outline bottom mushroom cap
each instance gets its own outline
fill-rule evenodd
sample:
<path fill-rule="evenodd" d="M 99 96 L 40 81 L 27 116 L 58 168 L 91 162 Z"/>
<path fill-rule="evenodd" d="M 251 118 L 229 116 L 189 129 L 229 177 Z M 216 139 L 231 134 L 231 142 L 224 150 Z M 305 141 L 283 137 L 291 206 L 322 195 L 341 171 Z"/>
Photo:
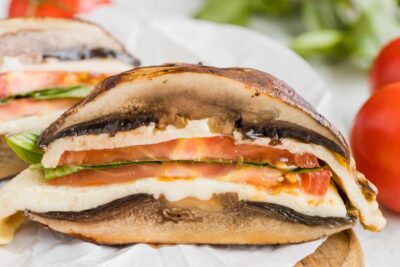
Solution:
<path fill-rule="evenodd" d="M 37 213 L 26 210 L 25 214 L 29 219 L 58 232 L 99 244 L 117 245 L 135 243 L 163 243 L 232 244 L 276 244 L 297 243 L 313 240 L 339 232 L 352 227 L 355 219 L 351 217 L 342 218 L 330 217 L 319 217 L 303 215 L 285 207 L 266 203 L 239 201 L 234 193 L 214 195 L 210 200 L 201 200 L 190 197 L 179 201 L 171 202 L 162 197 L 156 199 L 146 194 L 138 194 L 119 199 L 97 208 L 79 212 L 57 212 Z"/>

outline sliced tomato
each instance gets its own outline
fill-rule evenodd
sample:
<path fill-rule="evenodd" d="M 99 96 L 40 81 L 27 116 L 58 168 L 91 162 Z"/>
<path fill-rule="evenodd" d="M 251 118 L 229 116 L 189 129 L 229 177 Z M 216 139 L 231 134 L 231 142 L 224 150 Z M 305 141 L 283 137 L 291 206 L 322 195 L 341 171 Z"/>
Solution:
<path fill-rule="evenodd" d="M 301 179 L 300 180 L 301 187 L 303 191 L 309 194 L 320 196 L 322 196 L 326 194 L 330 180 L 331 174 L 329 170 L 325 168 L 323 168 L 323 169 L 311 172 L 306 172 L 298 174 L 299 175 Z"/>
<path fill-rule="evenodd" d="M 267 167 L 256 167 L 246 166 L 238 167 L 232 164 L 204 163 L 184 163 L 167 162 L 160 164 L 134 164 L 111 169 L 95 170 L 86 170 L 61 177 L 49 180 L 49 184 L 56 185 L 81 186 L 87 186 L 102 185 L 127 182 L 150 177 L 187 178 L 193 178 L 200 177 L 230 182 L 243 183 L 247 183 L 266 188 L 270 188 L 278 186 L 280 182 L 278 178 L 283 176 L 282 171 Z"/>
<path fill-rule="evenodd" d="M 312 168 L 319 167 L 319 163 L 317 158 L 315 155 L 307 153 L 303 153 L 299 154 L 293 154 L 293 160 L 294 164 L 292 164 L 301 168 Z"/>
<path fill-rule="evenodd" d="M 291 166 L 297 166 L 303 168 L 313 168 L 319 166 L 318 160 L 313 154 L 293 154 L 286 150 L 263 146 L 242 144 L 238 145 L 234 143 L 234 139 L 227 136 L 217 136 L 219 137 L 201 138 L 179 139 L 156 144 L 133 146 L 109 149 L 78 151 L 65 151 L 60 158 L 59 163 L 60 166 L 69 165 L 86 165 L 101 164 L 121 161 L 172 160 L 192 160 L 196 161 L 203 160 L 230 160 L 236 162 L 240 160 L 259 163 L 267 163 L 271 165 L 275 165 L 279 162 Z"/>
<path fill-rule="evenodd" d="M 18 99 L 8 103 L 0 105 L 0 121 L 5 121 L 17 118 L 34 115 L 40 115 L 45 114 L 51 111 L 60 110 L 65 110 L 69 108 L 79 101 L 79 99 L 62 99 L 42 100 L 22 99 Z"/>
<path fill-rule="evenodd" d="M 110 169 L 86 170 L 49 180 L 48 183 L 52 185 L 63 186 L 76 186 L 80 187 L 89 186 L 97 186 L 128 182 L 143 179 L 150 177 L 157 177 L 165 181 L 169 181 L 175 179 L 194 179 L 199 177 L 228 182 L 252 185 L 262 189 L 273 190 L 288 188 L 298 188 L 306 193 L 318 196 L 322 196 L 326 194 L 330 179 L 330 171 L 326 169 L 319 170 L 312 172 L 298 174 L 299 181 L 290 183 L 283 179 L 284 172 L 280 170 L 268 167 L 242 166 L 237 166 L 233 164 L 205 163 L 187 163 L 166 162 L 162 163 L 133 164 Z"/>
<path fill-rule="evenodd" d="M 109 74 L 98 74 L 83 72 L 48 71 L 27 71 L 23 72 L 16 72 L 0 73 L 0 98 L 8 97 L 13 95 L 22 94 L 29 92 L 41 90 L 54 87 L 64 87 L 78 85 L 95 85 L 100 81 L 109 76 Z"/>

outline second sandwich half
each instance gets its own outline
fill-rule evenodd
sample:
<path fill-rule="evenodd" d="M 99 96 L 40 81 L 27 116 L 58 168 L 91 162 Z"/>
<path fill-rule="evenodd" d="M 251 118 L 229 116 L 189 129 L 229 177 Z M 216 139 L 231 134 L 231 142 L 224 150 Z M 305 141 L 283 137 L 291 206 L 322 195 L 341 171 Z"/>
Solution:
<path fill-rule="evenodd" d="M 0 179 L 11 177 L 27 167 L 25 163 L 19 160 L 5 144 L 5 136 L 33 129 L 40 131 L 45 128 L 65 111 L 87 95 L 99 81 L 113 74 L 127 70 L 137 66 L 139 62 L 126 51 L 123 46 L 106 31 L 99 26 L 92 23 L 74 19 L 44 18 L 13 18 L 0 20 Z"/>

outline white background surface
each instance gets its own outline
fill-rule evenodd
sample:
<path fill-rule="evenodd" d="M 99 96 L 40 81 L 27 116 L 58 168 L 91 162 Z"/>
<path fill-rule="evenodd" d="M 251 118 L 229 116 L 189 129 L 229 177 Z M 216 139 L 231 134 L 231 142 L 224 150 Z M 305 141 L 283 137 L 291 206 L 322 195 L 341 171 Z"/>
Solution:
<path fill-rule="evenodd" d="M 336 66 L 329 66 L 319 62 L 312 63 L 315 70 L 332 93 L 333 97 L 330 103 L 336 108 L 336 115 L 341 119 L 344 124 L 344 134 L 348 134 L 353 119 L 357 111 L 361 105 L 369 95 L 368 89 L 367 73 L 355 69 L 349 66 L 340 65 Z M 367 266 L 400 266 L 400 215 L 395 215 L 385 210 L 383 211 L 388 220 L 388 226 L 380 233 L 372 233 L 361 229 L 358 226 L 356 230 L 362 245 Z M 114 0 L 115 5 L 124 5 L 127 12 L 132 11 L 132 18 L 139 15 L 147 17 L 159 18 L 168 17 L 183 17 L 188 16 L 196 10 L 200 4 L 202 0 L 167 0 Z M 288 36 L 283 28 L 276 24 L 258 18 L 253 20 L 252 28 L 269 36 L 285 45 L 288 43 Z M 4 9 L 7 4 L 7 0 L 0 0 L 0 15 L 5 14 Z M 121 25 L 120 31 L 115 33 L 121 37 L 124 35 L 126 25 Z M 239 43 L 237 47 L 239 53 L 246 53 L 246 47 L 241 47 Z M 210 40 L 212 45 L 204 49 L 214 49 L 219 45 Z M 206 62 L 214 63 L 212 58 L 207 58 Z M 290 84 L 296 88 L 297 84 Z M 297 71 L 292 69 L 288 69 L 288 71 Z M 304 85 L 308 82 L 304 80 Z"/>

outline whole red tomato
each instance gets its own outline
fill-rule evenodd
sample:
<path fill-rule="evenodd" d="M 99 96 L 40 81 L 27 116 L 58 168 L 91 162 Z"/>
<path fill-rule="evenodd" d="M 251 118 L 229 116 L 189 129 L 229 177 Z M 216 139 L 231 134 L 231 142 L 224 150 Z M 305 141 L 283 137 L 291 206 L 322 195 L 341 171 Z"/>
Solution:
<path fill-rule="evenodd" d="M 359 112 L 354 123 L 351 135 L 351 144 L 358 169 L 366 175 L 377 187 L 379 191 L 378 198 L 385 206 L 395 211 L 400 212 L 400 83 L 394 83 L 379 90 L 366 102 Z"/>
<path fill-rule="evenodd" d="M 384 86 L 394 82 L 400 82 L 400 37 L 390 42 L 382 49 L 377 57 L 374 61 L 371 69 L 370 76 L 370 84 L 372 93 Z"/>
<path fill-rule="evenodd" d="M 9 8 L 9 17 L 25 16 L 52 17 L 71 17 L 78 13 L 82 13 L 90 11 L 97 6 L 101 4 L 107 4 L 111 2 L 111 0 L 11 0 Z"/>

